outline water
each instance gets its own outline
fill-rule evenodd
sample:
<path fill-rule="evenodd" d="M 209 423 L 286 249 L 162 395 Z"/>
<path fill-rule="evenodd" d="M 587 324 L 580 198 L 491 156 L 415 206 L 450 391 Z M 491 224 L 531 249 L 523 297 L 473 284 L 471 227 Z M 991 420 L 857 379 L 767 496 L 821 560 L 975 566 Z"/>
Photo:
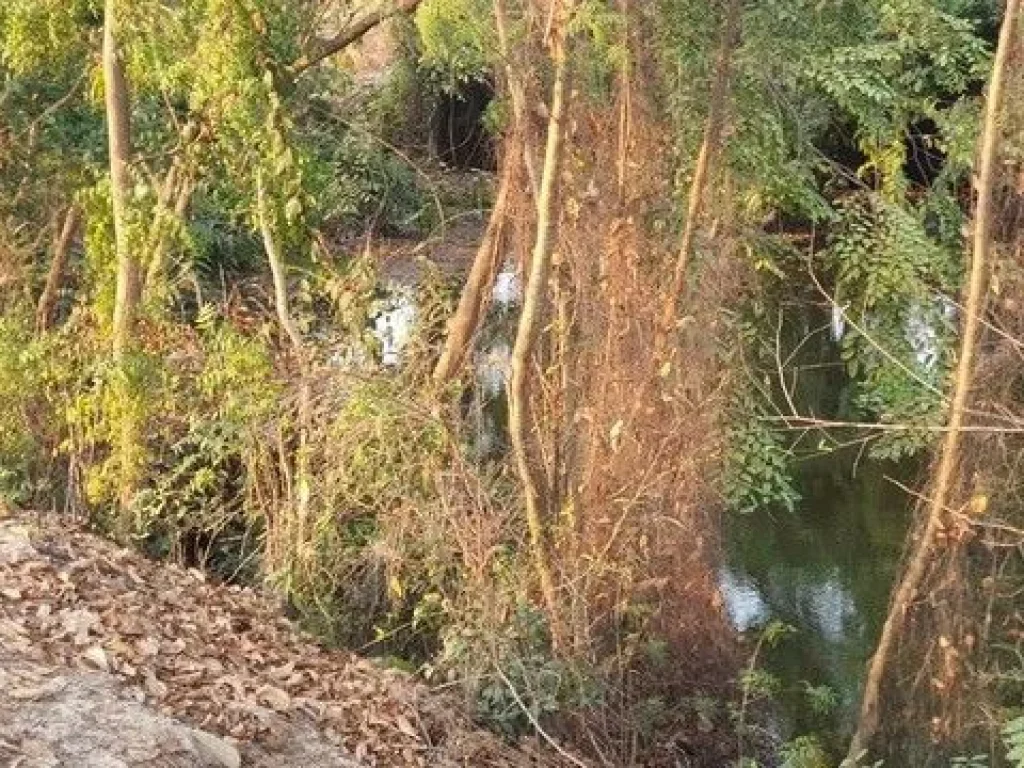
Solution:
<path fill-rule="evenodd" d="M 857 456 L 852 452 L 812 460 L 802 467 L 798 481 L 804 498 L 794 511 L 765 511 L 747 516 L 729 516 L 725 527 L 726 559 L 719 577 L 726 610 L 735 627 L 754 643 L 767 623 L 778 620 L 796 630 L 763 652 L 762 668 L 777 677 L 782 687 L 774 706 L 786 738 L 818 733 L 838 756 L 849 736 L 855 717 L 867 662 L 873 652 L 886 614 L 891 587 L 898 574 L 911 507 L 907 494 L 891 480 L 907 481 L 913 469 L 893 464 L 855 462 Z"/>

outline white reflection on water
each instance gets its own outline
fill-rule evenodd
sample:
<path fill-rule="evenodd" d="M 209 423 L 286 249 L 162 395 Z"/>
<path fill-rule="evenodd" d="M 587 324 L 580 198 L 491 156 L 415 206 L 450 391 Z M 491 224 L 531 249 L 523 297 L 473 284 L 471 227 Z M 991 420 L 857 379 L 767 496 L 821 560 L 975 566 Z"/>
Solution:
<path fill-rule="evenodd" d="M 399 364 L 403 350 L 411 338 L 417 314 L 414 297 L 407 287 L 393 283 L 388 285 L 388 298 L 383 302 L 373 318 L 373 334 L 380 344 L 382 363 L 385 367 L 391 367 Z M 506 343 L 500 341 L 485 353 L 480 373 L 481 380 L 491 394 L 496 393 L 504 384 L 510 351 Z M 521 293 L 520 279 L 514 270 L 507 268 L 497 275 L 493 292 L 493 301 L 502 308 L 510 308 L 518 303 Z"/>
<path fill-rule="evenodd" d="M 751 579 L 735 572 L 724 566 L 719 572 L 719 586 L 727 614 L 736 630 L 742 632 L 762 624 L 767 620 L 769 613 L 768 608 L 756 586 Z"/>
<path fill-rule="evenodd" d="M 835 573 L 813 582 L 804 581 L 795 585 L 796 594 L 786 595 L 794 603 L 803 625 L 814 627 L 827 642 L 839 644 L 847 640 L 849 624 L 857 618 L 857 611 L 854 599 Z M 765 624 L 772 616 L 772 612 L 764 595 L 753 579 L 728 567 L 722 567 L 719 572 L 719 585 L 727 615 L 737 631 L 744 632 Z"/>

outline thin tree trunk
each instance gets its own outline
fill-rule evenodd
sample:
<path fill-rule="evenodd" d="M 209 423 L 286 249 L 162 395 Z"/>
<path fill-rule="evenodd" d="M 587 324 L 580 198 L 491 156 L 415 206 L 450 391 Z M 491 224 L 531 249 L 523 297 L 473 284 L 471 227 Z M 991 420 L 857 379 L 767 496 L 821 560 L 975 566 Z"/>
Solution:
<path fill-rule="evenodd" d="M 858 723 L 844 765 L 854 766 L 869 746 L 878 726 L 880 692 L 894 643 L 904 627 L 908 613 L 931 560 L 938 535 L 943 527 L 960 452 L 960 436 L 972 381 L 983 302 L 988 284 L 988 265 L 993 213 L 993 196 L 1000 131 L 999 118 L 1010 51 L 1015 41 L 1013 32 L 1018 29 L 1021 0 L 1008 0 L 990 82 L 979 159 L 978 195 L 973 242 L 973 254 L 966 301 L 963 333 L 946 434 L 928 508 L 926 523 L 891 603 L 878 645 L 867 674 Z"/>
<path fill-rule="evenodd" d="M 531 191 L 535 201 L 539 196 L 539 182 L 537 178 L 532 131 L 528 121 L 525 88 L 513 60 L 512 46 L 508 34 L 508 15 L 504 0 L 494 0 L 494 11 L 495 27 L 499 44 L 499 54 L 502 60 L 509 92 L 516 135 L 521 145 L 524 164 Z"/>
<path fill-rule="evenodd" d="M 161 187 L 153 213 L 153 218 L 146 240 L 145 252 L 150 258 L 143 282 L 142 289 L 145 299 L 150 296 L 160 267 L 155 264 L 158 245 L 162 240 L 165 223 L 168 217 L 172 198 L 178 185 L 181 168 L 181 159 L 179 155 L 172 163 L 168 170 Z"/>
<path fill-rule="evenodd" d="M 116 18 L 116 0 L 106 0 L 104 22 L 103 53 L 103 69 L 111 183 L 111 191 L 117 264 L 116 294 L 113 323 L 113 347 L 115 356 L 120 357 L 130 347 L 140 295 L 140 265 L 131 250 L 127 230 L 127 211 L 131 177 L 129 163 L 132 154 L 128 88 L 122 61 L 118 50 Z"/>
<path fill-rule="evenodd" d="M 461 294 L 459 304 L 448 325 L 448 332 L 443 350 L 433 372 L 434 381 L 443 385 L 457 376 L 465 360 L 489 299 L 499 264 L 501 254 L 500 243 L 513 171 L 511 158 L 505 162 L 493 208 L 483 237 L 478 247 L 471 270 Z"/>
<path fill-rule="evenodd" d="M 69 260 L 72 242 L 78 230 L 81 219 L 80 209 L 73 203 L 68 208 L 65 214 L 62 227 L 54 241 L 52 259 L 44 288 L 39 298 L 36 314 L 36 329 L 38 333 L 44 332 L 53 326 L 57 301 Z"/>
<path fill-rule="evenodd" d="M 105 0 L 102 60 L 111 185 L 111 196 L 117 269 L 112 335 L 113 355 L 120 362 L 134 344 L 134 330 L 141 294 L 141 267 L 130 246 L 127 217 L 131 180 L 130 162 L 132 154 L 129 95 L 127 82 L 117 42 L 116 0 Z M 118 449 L 120 469 L 119 488 L 119 507 L 126 512 L 133 502 L 139 460 L 140 426 L 130 411 L 122 417 Z"/>
<path fill-rule="evenodd" d="M 457 309 L 449 323 L 445 345 L 433 372 L 434 382 L 444 385 L 458 374 L 466 358 L 490 297 L 500 260 L 500 239 L 507 211 L 508 199 L 515 174 L 516 161 L 511 152 L 504 162 L 496 198 L 484 235 L 478 248 Z M 534 196 L 538 194 L 533 160 L 527 133 L 525 99 L 521 82 L 510 62 L 510 53 L 504 0 L 494 0 L 495 23 L 498 34 L 500 54 L 504 62 L 513 114 L 513 132 L 509 143 L 522 145 L 523 159 Z"/>
<path fill-rule="evenodd" d="M 173 180 L 177 187 L 173 208 L 170 210 L 170 197 L 173 192 L 168 193 L 167 198 L 158 203 L 158 209 L 149 240 L 150 261 L 147 270 L 144 286 L 147 296 L 153 291 L 160 279 L 172 228 L 172 222 L 179 222 L 183 220 L 194 190 L 193 180 L 187 176 L 175 176 Z M 169 171 L 168 184 L 172 181 Z"/>
<path fill-rule="evenodd" d="M 309 467 L 309 437 L 311 425 L 311 391 L 308 361 L 302 337 L 291 313 L 284 262 L 277 244 L 263 186 L 262 177 L 257 174 L 257 212 L 265 249 L 271 269 L 274 287 L 276 311 L 280 325 L 291 342 L 299 367 L 300 380 L 297 412 L 299 429 L 299 443 L 295 460 L 295 481 L 293 489 L 297 522 L 296 543 L 300 544 L 306 541 L 308 511 L 311 489 Z"/>
<path fill-rule="evenodd" d="M 689 191 L 687 211 L 670 289 L 664 305 L 656 346 L 659 351 L 663 349 L 675 320 L 677 304 L 685 288 L 687 271 L 698 222 L 704 202 L 705 190 L 713 161 L 719 153 L 727 113 L 734 54 L 738 41 L 742 4 L 741 0 L 726 0 L 720 46 L 711 90 L 709 108 L 702 141 Z"/>
<path fill-rule="evenodd" d="M 556 30 L 556 38 L 553 44 L 554 78 L 545 158 L 537 203 L 538 214 L 536 236 L 512 358 L 512 370 L 509 394 L 510 420 L 509 431 L 518 470 L 524 487 L 531 554 L 551 628 L 553 644 L 556 650 L 564 647 L 566 632 L 558 601 L 550 558 L 549 531 L 550 501 L 543 490 L 544 483 L 531 459 L 528 445 L 530 432 L 528 413 L 530 394 L 529 380 L 534 350 L 542 323 L 543 305 L 551 264 L 557 208 L 558 186 L 564 139 L 564 125 L 569 99 L 565 30 Z"/>
<path fill-rule="evenodd" d="M 272 273 L 275 301 L 275 308 L 280 325 L 289 339 L 296 353 L 301 357 L 303 346 L 302 338 L 291 315 L 284 263 L 277 245 L 269 215 L 262 178 L 257 178 L 257 209 L 262 238 Z"/>

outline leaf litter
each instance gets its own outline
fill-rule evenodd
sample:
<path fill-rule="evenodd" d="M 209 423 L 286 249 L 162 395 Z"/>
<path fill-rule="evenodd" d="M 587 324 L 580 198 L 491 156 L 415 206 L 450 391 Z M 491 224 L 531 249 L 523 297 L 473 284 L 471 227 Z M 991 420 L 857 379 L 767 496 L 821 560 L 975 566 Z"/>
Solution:
<path fill-rule="evenodd" d="M 59 669 L 108 673 L 121 684 L 122 690 L 162 716 L 183 720 L 230 743 L 255 745 L 262 751 L 287 750 L 289 740 L 315 737 L 361 765 L 393 767 L 463 766 L 505 768 L 560 766 L 561 758 L 530 743 L 514 748 L 473 724 L 455 697 L 432 690 L 406 673 L 381 667 L 344 651 L 327 650 L 281 615 L 276 599 L 258 590 L 209 582 L 200 571 L 155 562 L 76 527 L 24 516 L 0 520 L 0 651 L 0 680 L 18 660 Z M 0 691 L 0 714 L 5 694 L 14 700 L 49 695 L 44 674 L 36 685 Z"/>

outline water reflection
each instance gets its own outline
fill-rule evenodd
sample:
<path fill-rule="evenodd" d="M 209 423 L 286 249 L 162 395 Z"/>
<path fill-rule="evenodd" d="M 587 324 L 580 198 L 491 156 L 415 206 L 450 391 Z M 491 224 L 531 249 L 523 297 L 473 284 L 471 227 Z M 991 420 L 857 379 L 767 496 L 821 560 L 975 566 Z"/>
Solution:
<path fill-rule="evenodd" d="M 727 614 L 738 631 L 756 637 L 757 630 L 776 618 L 798 630 L 762 656 L 764 666 L 784 683 L 778 725 L 782 739 L 811 732 L 829 734 L 838 753 L 849 732 L 867 660 L 874 649 L 899 563 L 909 515 L 909 499 L 887 476 L 907 481 L 912 469 L 888 464 L 859 462 L 856 452 L 840 452 L 806 461 L 798 479 L 804 500 L 793 513 L 764 511 L 747 517 L 726 516 L 726 559 L 718 575 Z M 514 329 L 511 316 L 522 292 L 515 270 L 507 268 L 497 276 L 491 310 L 480 332 L 474 362 L 475 379 L 463 403 L 469 451 L 479 460 L 501 455 L 506 448 L 507 414 L 506 393 Z M 821 317 L 798 318 L 794 344 L 816 328 L 831 328 L 803 347 L 795 363 L 809 366 L 793 396 L 799 408 L 810 413 L 842 415 L 848 385 L 835 342 L 845 331 L 842 311 L 821 322 Z M 415 301 L 410 289 L 395 285 L 373 319 L 373 331 L 381 345 L 383 365 L 397 365 L 416 321 Z M 839 705 L 829 714 L 815 708 L 807 695 L 807 687 L 826 685 L 835 692 Z M 925 358 L 935 343 L 934 331 L 923 320 L 909 328 Z M 816 365 L 829 360 L 838 361 L 832 366 Z"/>
<path fill-rule="evenodd" d="M 785 689 L 779 703 L 789 736 L 815 731 L 829 733 L 838 747 L 852 722 L 867 661 L 874 648 L 888 602 L 890 586 L 898 568 L 909 514 L 908 498 L 887 476 L 906 478 L 910 468 L 887 464 L 862 465 L 854 472 L 854 455 L 839 455 L 811 461 L 801 474 L 800 483 L 804 498 L 794 513 L 780 512 L 731 517 L 727 524 L 727 562 L 721 573 L 721 589 L 727 612 L 737 630 L 752 634 L 771 620 L 779 620 L 798 630 L 764 655 L 765 668 L 782 679 Z M 838 697 L 838 708 L 828 715 L 816 710 L 806 694 L 807 686 L 828 685 Z"/>
<path fill-rule="evenodd" d="M 412 287 L 395 281 L 389 281 L 383 288 L 384 298 L 379 300 L 371 312 L 371 331 L 380 346 L 381 365 L 392 368 L 400 363 L 402 351 L 411 338 L 417 314 L 414 292 Z M 478 367 L 478 377 L 485 388 L 493 394 L 499 388 L 503 386 L 504 374 L 511 351 L 506 339 L 498 338 L 496 342 L 485 349 Z M 492 296 L 494 313 L 500 318 L 517 305 L 521 294 L 520 280 L 514 269 L 507 265 L 496 277 Z M 507 323 L 500 323 L 504 332 L 508 330 Z"/>

